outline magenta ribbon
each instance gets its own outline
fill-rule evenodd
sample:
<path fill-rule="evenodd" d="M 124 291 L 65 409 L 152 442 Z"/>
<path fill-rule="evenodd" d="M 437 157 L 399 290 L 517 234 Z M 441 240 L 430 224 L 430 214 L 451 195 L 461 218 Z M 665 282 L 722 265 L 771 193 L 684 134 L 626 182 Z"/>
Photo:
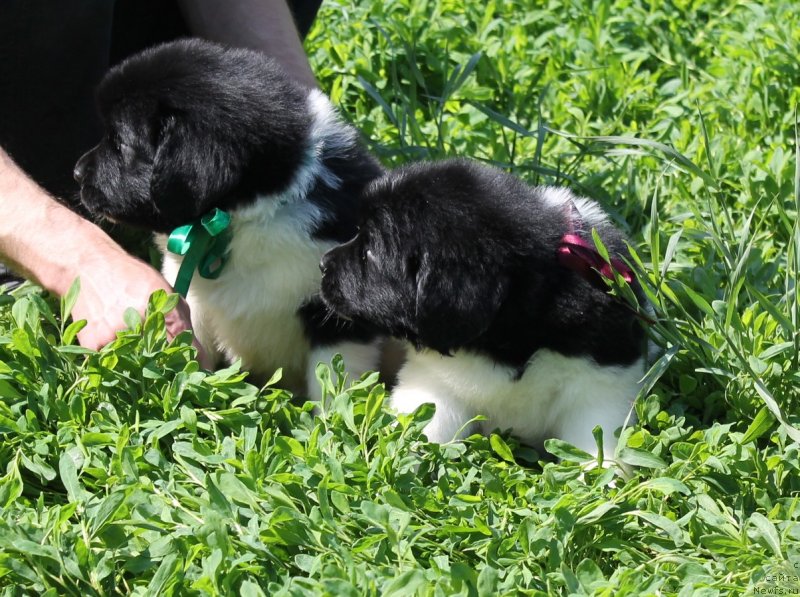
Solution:
<path fill-rule="evenodd" d="M 557 251 L 558 260 L 560 264 L 576 272 L 594 286 L 607 291 L 608 287 L 600 277 L 614 280 L 614 272 L 618 273 L 628 284 L 633 283 L 633 274 L 630 268 L 619 259 L 613 258 L 608 262 L 602 257 L 594 246 L 576 234 L 568 233 L 563 236 Z"/>

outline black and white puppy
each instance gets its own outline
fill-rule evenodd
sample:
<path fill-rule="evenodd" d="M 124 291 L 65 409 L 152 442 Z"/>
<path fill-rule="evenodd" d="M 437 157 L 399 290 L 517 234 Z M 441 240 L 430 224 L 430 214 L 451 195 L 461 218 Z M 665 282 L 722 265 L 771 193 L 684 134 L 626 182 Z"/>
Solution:
<path fill-rule="evenodd" d="M 319 299 L 321 255 L 356 234 L 359 197 L 365 185 L 383 171 L 362 146 L 355 129 L 343 122 L 323 93 L 296 85 L 272 60 L 255 51 L 228 48 L 198 40 L 181 40 L 146 50 L 109 71 L 96 91 L 106 136 L 78 161 L 75 170 L 83 203 L 96 215 L 155 231 L 157 243 L 164 249 L 167 234 L 177 227 L 194 222 L 217 207 L 231 214 L 228 261 L 217 280 L 194 276 L 187 296 L 197 337 L 206 349 L 231 360 L 241 358 L 244 368 L 261 378 L 270 376 L 276 368 L 283 367 L 283 386 L 303 394 L 311 390 L 315 364 L 341 352 L 352 372 L 378 369 L 379 338 L 367 328 L 332 318 Z M 164 277 L 173 282 L 182 258 L 164 250 Z"/>
<path fill-rule="evenodd" d="M 425 431 L 431 441 L 448 442 L 475 415 L 486 415 L 483 430 L 512 428 L 515 434 L 534 445 L 555 436 L 587 451 L 596 452 L 592 429 L 599 424 L 604 430 L 606 455 L 613 453 L 615 431 L 628 416 L 643 373 L 643 330 L 632 310 L 608 294 L 599 273 L 591 231 L 594 227 L 612 256 L 626 254 L 623 237 L 596 203 L 562 188 L 532 187 L 505 173 L 464 159 L 406 166 L 386 174 L 368 187 L 363 202 L 359 233 L 351 241 L 328 252 L 323 259 L 322 298 L 340 316 L 367 322 L 394 336 L 408 340 L 412 346 L 392 394 L 393 407 L 406 413 L 429 401 L 437 410 Z M 614 257 L 615 269 L 630 275 L 623 263 Z M 642 292 L 630 277 L 636 293 Z"/>

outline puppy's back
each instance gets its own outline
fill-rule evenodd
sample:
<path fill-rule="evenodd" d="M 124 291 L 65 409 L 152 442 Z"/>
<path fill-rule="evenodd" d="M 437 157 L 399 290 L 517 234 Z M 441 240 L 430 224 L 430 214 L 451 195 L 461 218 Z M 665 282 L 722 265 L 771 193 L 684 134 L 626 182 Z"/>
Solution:
<path fill-rule="evenodd" d="M 546 347 L 566 355 L 588 355 L 600 364 L 628 364 L 640 357 L 643 332 L 631 309 L 606 291 L 602 279 L 596 285 L 559 261 L 558 252 L 567 234 L 579 236 L 589 247 L 594 247 L 592 229 L 596 230 L 611 256 L 618 259 L 628 256 L 624 235 L 611 223 L 603 210 L 593 201 L 575 195 L 567 189 L 551 187 L 533 187 L 505 172 L 473 161 L 460 159 L 410 165 L 396 170 L 370 185 L 365 202 L 367 216 L 394 223 L 396 234 L 405 234 L 401 242 L 427 253 L 437 276 L 449 281 L 444 287 L 465 289 L 473 284 L 502 289 L 503 298 L 484 332 L 464 345 L 447 345 L 447 332 L 456 322 L 442 323 L 441 344 L 449 349 L 468 348 L 489 354 L 497 361 L 523 369 L 533 353 Z M 637 283 L 633 281 L 634 290 L 644 301 Z M 449 301 L 464 300 L 464 294 Z"/>

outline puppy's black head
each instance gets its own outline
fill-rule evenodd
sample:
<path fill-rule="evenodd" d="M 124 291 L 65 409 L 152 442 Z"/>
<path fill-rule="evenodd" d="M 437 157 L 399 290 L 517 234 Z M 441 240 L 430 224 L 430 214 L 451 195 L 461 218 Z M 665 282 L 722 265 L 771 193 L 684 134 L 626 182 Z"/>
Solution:
<path fill-rule="evenodd" d="M 181 40 L 150 49 L 127 60 L 107 73 L 97 91 L 98 105 L 106 132 L 101 142 L 81 158 L 75 168 L 75 177 L 81 185 L 81 199 L 92 213 L 164 233 L 199 217 L 214 207 L 229 208 L 251 201 L 258 194 L 276 193 L 288 185 L 305 152 L 309 121 L 305 91 L 290 80 L 273 61 L 258 52 L 228 48 L 197 40 Z"/>
<path fill-rule="evenodd" d="M 331 310 L 348 317 L 365 320 L 394 335 L 446 353 L 470 342 L 487 330 L 508 295 L 517 258 L 514 247 L 519 243 L 519 222 L 513 222 L 517 208 L 502 209 L 485 198 L 492 197 L 498 202 L 507 202 L 506 194 L 522 191 L 521 184 L 500 172 L 462 160 L 428 164 L 418 164 L 395 170 L 374 182 L 367 190 L 362 205 L 363 213 L 359 233 L 351 241 L 328 252 L 320 263 L 323 270 L 322 295 Z"/>

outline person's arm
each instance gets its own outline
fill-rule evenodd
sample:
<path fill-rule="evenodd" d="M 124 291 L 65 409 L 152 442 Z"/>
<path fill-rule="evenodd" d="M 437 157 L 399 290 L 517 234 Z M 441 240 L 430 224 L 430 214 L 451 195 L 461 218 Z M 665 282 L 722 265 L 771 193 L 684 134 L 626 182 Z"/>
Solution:
<path fill-rule="evenodd" d="M 317 83 L 309 64 L 289 8 L 285 0 L 237 0 L 233 2 L 222 2 L 218 0 L 179 0 L 181 11 L 193 35 L 232 46 L 259 50 L 276 59 L 295 80 L 309 88 L 317 87 Z"/>
<path fill-rule="evenodd" d="M 123 314 L 126 308 L 133 307 L 143 313 L 151 293 L 158 289 L 173 292 L 166 280 L 152 267 L 129 255 L 98 227 L 79 216 L 53 199 L 21 170 L 0 147 L 0 259 L 12 268 L 35 280 L 45 288 L 59 295 L 66 294 L 76 277 L 80 277 L 81 290 L 73 310 L 74 319 L 87 319 L 87 326 L 77 335 L 81 344 L 94 350 L 115 339 L 115 331 L 125 328 Z M 182 300 L 178 307 L 166 316 L 168 335 L 172 337 L 191 327 L 188 305 Z M 207 359 L 197 344 L 202 363 Z"/>

